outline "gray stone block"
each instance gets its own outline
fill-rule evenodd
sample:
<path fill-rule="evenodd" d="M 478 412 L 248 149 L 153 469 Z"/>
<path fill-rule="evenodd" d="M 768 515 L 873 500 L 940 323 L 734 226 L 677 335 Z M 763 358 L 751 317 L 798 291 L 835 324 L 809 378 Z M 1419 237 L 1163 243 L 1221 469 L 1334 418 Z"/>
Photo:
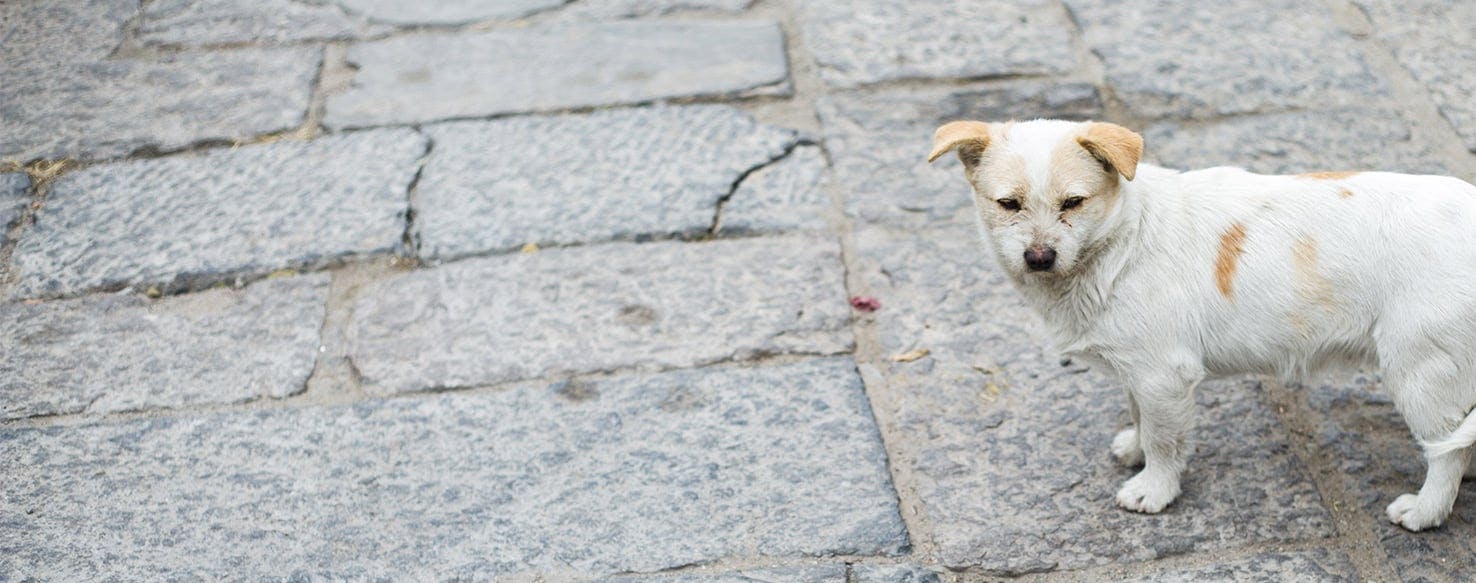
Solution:
<path fill-rule="evenodd" d="M 948 156 L 930 166 L 926 161 L 935 128 L 944 123 L 960 119 L 999 121 L 1044 117 L 1070 119 L 1101 118 L 1102 103 L 1095 87 L 1087 83 L 1067 82 L 1056 83 L 1024 82 L 982 87 L 958 87 L 929 90 L 910 89 L 867 94 L 834 95 L 822 99 L 819 108 L 835 177 L 844 188 L 848 213 L 866 223 L 881 223 L 914 228 L 945 222 L 972 222 L 972 196 L 956 157 Z"/>
<path fill-rule="evenodd" d="M 364 16 L 372 21 L 400 25 L 454 25 L 492 19 L 516 19 L 557 8 L 570 0 L 439 0 L 432 2 L 420 0 L 336 0 L 347 11 Z"/>
<path fill-rule="evenodd" d="M 776 232 L 799 230 L 822 230 L 826 228 L 825 214 L 830 205 L 830 200 L 826 192 L 826 162 L 820 148 L 813 146 L 798 146 L 785 158 L 750 174 L 741 182 L 723 207 L 718 227 L 718 234 Z"/>
<path fill-rule="evenodd" d="M 854 564 L 852 568 L 852 583 L 941 583 L 938 572 L 916 565 L 906 564 L 894 565 Z"/>
<path fill-rule="evenodd" d="M 1292 0 L 1237 0 L 1209 3 L 1151 0 L 1125 3 L 1112 0 L 1064 0 L 1084 32 L 1086 42 L 1103 60 L 1107 81 L 1132 114 L 1142 117 L 1206 118 L 1227 115 L 1294 109 L 1365 105 L 1368 101 L 1389 95 L 1389 88 L 1360 57 L 1355 41 L 1335 24 L 1333 16 L 1323 5 Z"/>
<path fill-rule="evenodd" d="M 408 188 L 425 148 L 425 138 L 411 130 L 396 129 L 345 134 L 308 141 L 292 141 L 95 166 L 61 176 L 52 185 L 46 202 L 14 253 L 12 262 L 19 279 L 11 291 L 11 297 L 50 297 L 72 295 L 91 290 L 158 284 L 163 290 L 188 289 L 238 276 L 260 275 L 278 269 L 317 265 L 345 256 L 391 252 L 402 245 Z"/>
<path fill-rule="evenodd" d="M 362 292 L 347 331 L 351 358 L 367 384 L 389 392 L 486 385 L 507 381 L 628 368 L 686 367 L 775 353 L 832 354 L 850 350 L 849 311 L 838 246 L 825 238 L 791 236 L 702 243 L 660 242 L 644 244 L 615 243 L 468 260 L 411 273 L 373 285 Z"/>
<path fill-rule="evenodd" d="M 1429 145 L 1412 140 L 1410 127 L 1397 112 L 1376 110 L 1348 109 L 1344 110 L 1298 112 L 1239 117 L 1215 123 L 1185 124 L 1170 122 L 1155 124 L 1144 131 L 1146 158 L 1180 170 L 1219 166 L 1236 166 L 1263 173 L 1297 173 L 1335 170 L 1376 170 L 1421 173 L 1446 173 L 1447 169 Z"/>
<path fill-rule="evenodd" d="M 23 215 L 26 205 L 30 203 L 31 199 L 30 187 L 31 183 L 29 176 L 23 173 L 0 173 L 0 247 L 9 243 L 8 232 Z"/>
<path fill-rule="evenodd" d="M 759 124 L 743 112 L 723 105 L 609 110 L 586 115 L 544 117 L 536 116 L 434 125 L 424 128 L 436 147 L 417 187 L 415 228 L 422 258 L 441 259 L 488 251 L 514 249 L 531 242 L 542 245 L 581 243 L 647 237 L 706 235 L 712 225 L 719 201 L 730 193 L 743 174 L 780 156 L 797 141 L 794 132 Z"/>
<path fill-rule="evenodd" d="M 879 370 L 896 394 L 898 430 L 910 439 L 902 458 L 912 465 L 919 498 L 925 506 L 940 562 L 951 568 L 977 568 L 989 574 L 1011 575 L 1133 561 L 1275 541 L 1304 540 L 1335 536 L 1334 526 L 1307 471 L 1290 451 L 1287 434 L 1252 382 L 1212 382 L 1199 389 L 1199 425 L 1192 438 L 1197 448 L 1184 479 L 1184 495 L 1160 515 L 1143 515 L 1120 509 L 1114 503 L 1115 491 L 1135 471 L 1117 466 L 1107 448 L 1115 432 L 1127 425 L 1126 401 L 1119 383 L 1049 352 L 1037 320 L 980 245 L 971 225 L 958 225 L 928 230 L 889 231 L 874 227 L 857 231 L 858 264 L 852 268 L 885 307 L 876 313 L 881 353 L 893 356 L 926 347 L 930 355 L 910 362 L 886 361 Z"/>
<path fill-rule="evenodd" d="M 750 7 L 754 0 L 579 0 L 568 4 L 558 12 L 558 18 L 576 20 L 606 20 L 622 18 L 659 16 L 678 11 L 689 10 L 734 13 L 742 12 Z"/>
<path fill-rule="evenodd" d="M 337 3 L 306 3 L 299 0 L 154 0 L 144 8 L 137 33 L 138 41 L 146 46 L 195 46 L 224 44 L 347 39 L 391 31 L 391 27 L 370 25 L 362 19 L 349 14 Z"/>
<path fill-rule="evenodd" d="M 0 304 L 0 419 L 79 413 L 100 413 L 240 402 L 266 397 L 280 398 L 302 391 L 316 360 L 328 286 L 326 275 L 267 280 L 241 290 L 219 289 L 150 301 L 134 295 L 110 295 L 54 302 Z"/>
<path fill-rule="evenodd" d="M 1276 583 L 1290 581 L 1355 583 L 1360 580 L 1352 563 L 1346 554 L 1340 551 L 1318 549 L 1309 551 L 1264 553 L 1245 559 L 1198 568 L 1183 569 L 1130 579 L 1131 583 L 1189 583 L 1212 582 L 1236 583 L 1241 582 Z"/>
<path fill-rule="evenodd" d="M 27 2 L 0 2 L 0 79 L 8 77 L 7 71 L 32 68 L 44 69 L 58 65 L 99 61 L 111 55 L 123 40 L 125 26 L 139 9 L 139 0 L 46 0 Z"/>
<path fill-rule="evenodd" d="M 334 127 L 355 127 L 642 102 L 672 98 L 733 95 L 787 82 L 788 72 L 782 36 L 777 24 L 766 22 L 669 22 L 645 21 L 506 30 L 448 36 L 410 36 L 354 45 L 346 59 L 358 67 L 352 87 L 328 99 L 325 123 Z"/>
<path fill-rule="evenodd" d="M 1377 0 L 1354 0 L 1370 17 L 1377 36 L 1391 46 L 1399 62 L 1427 87 L 1442 113 L 1462 136 L 1468 149 L 1476 153 L 1476 104 L 1472 103 L 1471 95 L 1476 95 L 1476 36 L 1470 23 L 1476 20 L 1476 4 L 1468 2 L 1452 2 L 1432 0 L 1403 1 Z"/>
<path fill-rule="evenodd" d="M 755 368 L 728 368 L 606 378 L 581 383 L 527 384 L 499 392 L 374 401 L 353 405 L 222 413 L 199 417 L 155 418 L 66 427 L 0 429 L 0 466 L 8 469 L 0 488 L 5 529 L 0 530 L 0 573 L 21 573 L 43 579 L 283 578 L 431 580 L 482 579 L 511 573 L 560 581 L 606 574 L 655 571 L 735 556 L 897 555 L 908 547 L 880 438 L 854 365 L 847 357 Z"/>
<path fill-rule="evenodd" d="M 146 149 L 170 151 L 203 142 L 241 139 L 297 127 L 305 118 L 313 84 L 321 62 L 321 49 L 284 48 L 172 54 L 149 61 L 112 61 L 92 63 L 41 65 L 36 68 L 0 69 L 0 136 L 0 159 L 66 158 L 103 159 Z"/>
<path fill-rule="evenodd" d="M 904 79 L 969 78 L 1062 73 L 1072 70 L 1077 64 L 1070 34 L 1071 25 L 1057 4 L 1046 0 L 918 0 L 902 3 L 879 0 L 859 2 L 800 2 L 804 40 L 819 67 L 820 76 L 832 85 L 845 87 Z"/>
<path fill-rule="evenodd" d="M 843 564 L 829 565 L 759 568 L 730 572 L 692 572 L 653 576 L 625 576 L 600 579 L 600 583 L 639 583 L 643 582 L 664 583 L 757 583 L 780 582 L 829 583 L 847 583 L 846 570 Z"/>

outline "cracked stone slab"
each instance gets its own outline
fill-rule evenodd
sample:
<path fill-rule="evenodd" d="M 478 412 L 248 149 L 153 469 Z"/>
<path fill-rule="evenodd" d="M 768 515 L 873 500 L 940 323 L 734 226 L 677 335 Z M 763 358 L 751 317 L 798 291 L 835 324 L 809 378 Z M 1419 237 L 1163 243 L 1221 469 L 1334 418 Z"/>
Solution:
<path fill-rule="evenodd" d="M 604 378 L 583 383 L 530 383 L 490 393 L 108 422 L 69 427 L 0 429 L 0 466 L 8 469 L 0 486 L 0 571 L 50 579 L 148 579 L 181 574 L 199 578 L 480 579 L 515 573 L 560 580 L 606 574 L 652 572 L 737 555 L 778 556 L 899 555 L 908 548 L 880 437 L 851 359 L 823 358 L 776 366 L 695 370 Z"/>
<path fill-rule="evenodd" d="M 1066 73 L 1076 66 L 1070 33 L 1071 25 L 1056 3 L 1045 0 L 920 0 L 904 3 L 874 0 L 862 2 L 802 2 L 800 15 L 805 42 L 818 64 L 820 76 L 830 85 L 841 87 L 910 79 L 967 78 Z"/>
<path fill-rule="evenodd" d="M 325 274 L 263 281 L 239 290 L 221 288 L 151 301 L 135 295 L 116 294 L 53 302 L 0 304 L 0 419 L 14 419 L 40 415 L 89 414 L 242 402 L 266 397 L 279 398 L 301 392 L 315 364 L 328 287 Z"/>
<path fill-rule="evenodd" d="M 827 165 L 820 148 L 813 146 L 798 146 L 785 158 L 759 169 L 746 177 L 723 207 L 717 233 L 721 234 L 742 233 L 767 233 L 803 230 L 822 230 L 826 228 L 825 213 L 831 204 L 825 191 Z"/>
<path fill-rule="evenodd" d="M 1361 109 L 1296 112 L 1241 117 L 1206 124 L 1158 123 L 1144 130 L 1145 156 L 1169 167 L 1192 169 L 1219 166 L 1235 166 L 1262 173 L 1296 173 L 1335 170 L 1375 170 L 1418 173 L 1445 173 L 1449 171 L 1428 144 L 1414 140 L 1409 126 L 1397 112 Z"/>
<path fill-rule="evenodd" d="M 63 175 L 52 183 L 46 203 L 13 254 L 12 265 L 19 278 L 11 292 L 11 297 L 58 297 L 99 289 L 155 285 L 166 291 L 193 288 L 234 277 L 264 274 L 279 269 L 318 265 L 344 256 L 383 253 L 399 250 L 405 226 L 406 194 L 426 147 L 425 138 L 412 130 L 392 129 L 329 136 L 310 141 L 289 141 L 185 155 L 100 165 Z"/>
<path fill-rule="evenodd" d="M 628 368 L 675 368 L 776 353 L 835 354 L 853 347 L 839 248 L 833 240 L 804 236 L 688 243 L 671 241 L 642 244 L 613 243 L 466 260 L 406 274 L 364 289 L 347 330 L 350 357 L 368 385 L 393 392 L 485 385 L 509 381 Z"/>
<path fill-rule="evenodd" d="M 788 73 L 782 34 L 773 22 L 740 22 L 640 21 L 503 30 L 455 35 L 408 36 L 358 44 L 349 49 L 346 60 L 358 67 L 352 88 L 328 98 L 324 123 L 333 127 L 355 127 L 633 103 L 684 97 L 735 95 L 787 83 Z"/>
<path fill-rule="evenodd" d="M 887 361 L 878 372 L 898 395 L 896 415 L 900 432 L 909 438 L 900 462 L 912 465 L 920 498 L 931 521 L 939 560 L 949 568 L 977 568 L 986 573 L 1006 576 L 1135 561 L 1269 542 L 1335 537 L 1335 528 L 1307 471 L 1291 452 L 1286 431 L 1261 396 L 1257 382 L 1212 382 L 1199 389 L 1199 422 L 1192 441 L 1198 446 L 1184 479 L 1184 495 L 1159 516 L 1124 511 L 1114 504 L 1115 491 L 1134 471 L 1116 465 L 1107 449 L 1113 434 L 1127 424 L 1126 401 L 1119 383 L 1050 353 L 1036 319 L 981 246 L 971 224 L 926 230 L 863 229 L 857 232 L 858 269 L 868 289 L 885 306 L 875 314 L 882 354 L 895 355 L 926 347 L 930 355 L 911 362 Z"/>
<path fill-rule="evenodd" d="M 1355 41 L 1321 5 L 1293 0 L 1234 0 L 1206 4 L 1161 0 L 1118 2 L 1114 0 L 1065 0 L 1087 43 L 1103 61 L 1107 82 L 1131 113 L 1139 117 L 1206 118 L 1263 111 L 1360 105 L 1389 96 L 1389 87 L 1360 56 Z"/>
<path fill-rule="evenodd" d="M 21 173 L 0 173 L 0 246 L 9 244 L 8 231 L 23 215 L 24 209 L 31 200 L 30 191 L 31 181 L 28 175 Z"/>
<path fill-rule="evenodd" d="M 37 68 L 0 69 L 0 136 L 0 159 L 68 158 L 103 159 L 148 149 L 168 151 L 203 142 L 242 139 L 296 127 L 303 123 L 322 56 L 320 48 L 274 48 L 166 55 L 155 60 L 42 65 Z"/>
<path fill-rule="evenodd" d="M 1391 46 L 1397 60 L 1427 88 L 1444 116 L 1456 129 L 1470 151 L 1476 152 L 1476 104 L 1472 103 L 1471 96 L 1476 93 L 1476 35 L 1469 24 L 1476 20 L 1476 4 L 1468 2 L 1450 2 L 1426 0 L 1393 2 L 1388 0 L 1354 0 L 1370 18 L 1377 36 Z"/>
<path fill-rule="evenodd" d="M 417 186 L 415 227 L 423 259 L 446 259 L 480 252 L 514 249 L 530 242 L 545 246 L 648 237 L 704 235 L 711 228 L 719 201 L 729 194 L 744 173 L 784 155 L 797 141 L 795 132 L 760 124 L 740 110 L 724 106 L 693 106 L 609 110 L 586 115 L 514 117 L 500 120 L 439 124 L 424 128 L 436 146 Z"/>
<path fill-rule="evenodd" d="M 125 25 L 139 10 L 139 0 L 47 0 L 34 2 L 0 2 L 0 79 L 8 78 L 7 71 L 19 69 L 44 68 L 65 64 L 99 61 L 111 55 L 123 40 Z"/>
<path fill-rule="evenodd" d="M 845 564 L 829 565 L 759 568 L 720 573 L 705 573 L 699 572 L 652 576 L 635 576 L 613 577 L 599 579 L 600 583 L 639 583 L 648 581 L 658 583 L 754 583 L 777 582 L 834 583 L 847 583 Z"/>
<path fill-rule="evenodd" d="M 835 176 L 844 188 L 848 213 L 866 223 L 879 223 L 914 228 L 945 222 L 972 222 L 972 198 L 956 157 L 948 156 L 929 166 L 925 159 L 937 126 L 960 118 L 993 121 L 1039 118 L 1086 119 L 1102 117 L 1102 102 L 1096 88 L 1089 83 L 1069 82 L 1048 83 L 1026 82 L 1002 85 L 924 90 L 909 89 L 865 94 L 830 95 L 820 100 L 819 109 Z"/>
<path fill-rule="evenodd" d="M 338 5 L 329 3 L 307 3 L 297 0 L 157 0 L 149 3 L 144 9 L 137 33 L 139 41 L 146 46 L 197 46 L 239 43 L 284 42 L 315 40 L 344 40 L 392 31 L 392 27 L 371 25 L 362 19 L 351 15 Z"/>
<path fill-rule="evenodd" d="M 1178 570 L 1130 579 L 1131 583 L 1179 583 L 1218 582 L 1231 583 L 1242 582 L 1277 583 L 1288 581 L 1355 583 L 1360 580 L 1350 559 L 1344 552 L 1319 549 L 1310 551 L 1265 553 L 1245 559 L 1218 564 L 1206 567 Z"/>

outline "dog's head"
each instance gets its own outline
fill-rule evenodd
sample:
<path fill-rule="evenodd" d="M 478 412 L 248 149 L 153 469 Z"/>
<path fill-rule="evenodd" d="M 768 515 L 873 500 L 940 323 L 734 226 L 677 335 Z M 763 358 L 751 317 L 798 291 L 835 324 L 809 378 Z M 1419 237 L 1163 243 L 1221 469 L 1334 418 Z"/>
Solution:
<path fill-rule="evenodd" d="M 1002 265 L 1017 277 L 1067 277 L 1074 273 L 1094 246 L 1104 240 L 1121 203 L 1119 195 L 1121 180 L 1133 180 L 1144 147 L 1140 135 L 1112 123 L 1038 120 L 1027 122 L 989 123 L 974 121 L 955 121 L 938 128 L 929 161 L 956 149 L 975 193 L 977 211 Z"/>

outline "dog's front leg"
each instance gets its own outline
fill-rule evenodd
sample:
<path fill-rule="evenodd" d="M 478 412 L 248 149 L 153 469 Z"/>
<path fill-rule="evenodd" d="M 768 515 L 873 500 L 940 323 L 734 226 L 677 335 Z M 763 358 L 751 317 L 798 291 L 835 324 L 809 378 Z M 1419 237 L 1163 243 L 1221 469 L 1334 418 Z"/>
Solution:
<path fill-rule="evenodd" d="M 1137 403 L 1132 390 L 1125 388 L 1130 416 L 1131 426 L 1119 431 L 1114 437 L 1110 446 L 1110 450 L 1115 460 L 1120 464 L 1126 467 L 1138 467 L 1144 463 L 1144 456 L 1139 437 L 1138 428 L 1140 421 L 1140 414 Z"/>
<path fill-rule="evenodd" d="M 1148 513 L 1159 513 L 1181 493 L 1180 481 L 1189 453 L 1187 438 L 1196 414 L 1193 393 L 1199 378 L 1186 379 L 1184 374 L 1156 375 L 1136 375 L 1129 388 L 1138 410 L 1136 432 L 1144 460 L 1144 469 L 1123 484 L 1115 498 L 1119 505 L 1130 510 Z"/>

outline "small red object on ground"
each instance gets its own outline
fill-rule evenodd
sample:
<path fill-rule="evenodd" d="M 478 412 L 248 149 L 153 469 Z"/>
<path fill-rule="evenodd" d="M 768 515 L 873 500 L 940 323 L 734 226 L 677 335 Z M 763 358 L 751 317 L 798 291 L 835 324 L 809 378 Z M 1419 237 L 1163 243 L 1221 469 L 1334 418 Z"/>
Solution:
<path fill-rule="evenodd" d="M 881 302 L 874 297 L 866 296 L 854 296 L 850 298 L 850 305 L 856 310 L 864 312 L 873 312 L 881 308 Z"/>

